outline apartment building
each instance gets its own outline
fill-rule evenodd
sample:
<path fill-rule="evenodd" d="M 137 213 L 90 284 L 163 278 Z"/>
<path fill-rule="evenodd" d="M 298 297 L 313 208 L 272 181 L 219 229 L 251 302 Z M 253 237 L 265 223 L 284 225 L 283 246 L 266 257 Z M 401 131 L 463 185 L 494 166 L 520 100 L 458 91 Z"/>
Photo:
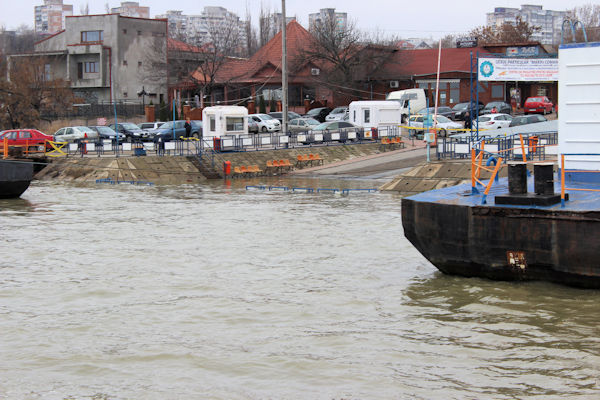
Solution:
<path fill-rule="evenodd" d="M 334 20 L 339 31 L 343 31 L 347 28 L 348 18 L 347 13 L 341 12 L 336 12 L 334 8 L 324 8 L 319 10 L 319 12 L 309 14 L 309 30 L 313 30 L 316 25 L 325 21 L 329 21 Z"/>
<path fill-rule="evenodd" d="M 560 42 L 562 25 L 563 21 L 567 15 L 566 11 L 543 10 L 543 6 L 539 5 L 522 5 L 521 8 L 495 7 L 494 12 L 486 14 L 487 26 L 499 27 L 506 22 L 508 23 L 515 24 L 518 17 L 532 26 L 538 26 L 542 29 L 531 37 L 531 41 L 536 41 L 543 44 L 556 44 Z"/>
<path fill-rule="evenodd" d="M 167 97 L 167 22 L 162 20 L 126 17 L 118 14 L 71 16 L 65 19 L 65 29 L 36 43 L 33 53 L 9 56 L 12 61 L 18 58 L 37 57 L 42 58 L 46 64 L 45 71 L 49 79 L 61 78 L 68 82 L 75 95 L 89 103 L 109 102 L 112 98 L 133 103 L 151 100 L 156 104 Z M 150 98 L 141 98 L 137 95 L 143 88 Z"/>
<path fill-rule="evenodd" d="M 123 16 L 126 16 L 140 18 L 146 18 L 146 19 L 150 18 L 150 7 L 140 6 L 138 2 L 126 1 L 128 2 L 121 2 L 120 7 L 111 8 L 111 14 L 119 14 Z"/>
<path fill-rule="evenodd" d="M 63 4 L 63 0 L 44 0 L 44 4 L 39 6 L 34 6 L 34 28 L 37 33 L 46 34 L 53 34 L 64 29 L 65 17 L 73 15 L 73 5 Z"/>

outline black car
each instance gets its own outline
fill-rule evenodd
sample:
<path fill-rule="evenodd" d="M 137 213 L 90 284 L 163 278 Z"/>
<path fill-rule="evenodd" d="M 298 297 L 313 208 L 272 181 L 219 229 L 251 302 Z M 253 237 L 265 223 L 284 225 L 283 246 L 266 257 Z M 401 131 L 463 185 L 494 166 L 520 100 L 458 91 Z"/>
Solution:
<path fill-rule="evenodd" d="M 283 113 L 281 112 L 271 112 L 267 114 L 271 116 L 272 117 L 278 119 L 282 124 L 283 122 Z M 292 111 L 288 111 L 288 122 L 292 120 L 293 119 L 302 117 L 299 114 Z"/>
<path fill-rule="evenodd" d="M 471 102 L 462 102 L 464 103 L 459 103 L 455 105 L 452 109 L 454 112 L 454 120 L 465 120 L 465 116 L 468 111 L 472 115 L 476 115 L 484 108 L 484 104 L 481 102 L 477 103 L 473 103 L 473 113 L 471 113 Z"/>
<path fill-rule="evenodd" d="M 327 115 L 331 112 L 331 108 L 325 107 L 321 107 L 319 108 L 315 108 L 308 111 L 309 112 L 302 117 L 313 118 L 321 122 L 325 122 L 325 119 Z"/>
<path fill-rule="evenodd" d="M 437 108 L 437 115 L 442 115 L 450 119 L 454 119 L 454 115 L 455 115 L 454 111 L 449 107 L 445 106 L 440 106 L 438 107 Z M 435 107 L 431 107 L 427 108 L 424 108 L 417 112 L 417 114 L 426 115 L 424 114 L 429 114 L 433 115 L 435 112 Z"/>
<path fill-rule="evenodd" d="M 491 102 L 486 104 L 481 113 L 482 114 L 487 114 L 495 112 L 499 113 L 512 114 L 512 108 L 508 103 L 495 101 L 497 102 Z"/>
<path fill-rule="evenodd" d="M 126 138 L 124 134 L 122 133 L 117 134 L 113 129 L 107 126 L 90 126 L 89 128 L 97 132 L 98 134 L 99 139 L 109 139 L 115 141 L 116 141 L 118 135 L 119 142 L 120 141 L 125 141 Z"/>
<path fill-rule="evenodd" d="M 143 130 L 137 125 L 133 123 L 127 122 L 117 123 L 116 128 L 114 123 L 109 125 L 110 128 L 126 136 L 127 140 L 131 141 L 146 140 L 150 138 L 147 131 Z"/>
<path fill-rule="evenodd" d="M 524 125 L 547 121 L 547 119 L 541 115 L 534 114 L 536 115 L 518 116 L 513 118 L 510 123 L 509 127 L 519 126 Z"/>

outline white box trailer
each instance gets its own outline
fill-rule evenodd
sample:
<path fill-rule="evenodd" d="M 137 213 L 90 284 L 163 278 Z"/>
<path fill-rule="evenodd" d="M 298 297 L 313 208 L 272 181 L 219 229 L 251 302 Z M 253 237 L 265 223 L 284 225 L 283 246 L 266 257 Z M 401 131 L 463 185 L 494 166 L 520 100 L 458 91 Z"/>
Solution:
<path fill-rule="evenodd" d="M 387 136 L 389 132 L 400 127 L 402 117 L 401 110 L 401 106 L 399 102 L 382 100 L 384 101 L 355 101 L 350 103 L 349 108 L 349 121 L 357 125 L 362 126 L 365 130 L 365 138 L 373 138 L 373 128 L 377 129 L 379 136 Z"/>
<path fill-rule="evenodd" d="M 204 141 L 203 145 L 210 147 L 216 146 L 217 138 L 219 149 L 234 148 L 236 139 L 242 135 L 248 135 L 248 112 L 247 108 L 239 106 L 214 106 L 203 109 L 203 137 Z"/>
<path fill-rule="evenodd" d="M 600 170 L 600 43 L 574 43 L 561 45 L 559 49 L 559 88 L 558 111 L 559 115 L 558 128 L 559 154 L 569 154 L 578 153 L 583 155 L 566 157 L 565 170 Z"/>

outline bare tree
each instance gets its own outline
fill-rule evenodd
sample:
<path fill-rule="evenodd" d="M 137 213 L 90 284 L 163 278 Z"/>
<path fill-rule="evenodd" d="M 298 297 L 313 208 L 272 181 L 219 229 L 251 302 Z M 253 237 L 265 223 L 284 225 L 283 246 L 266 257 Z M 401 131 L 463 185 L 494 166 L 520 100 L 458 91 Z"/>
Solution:
<path fill-rule="evenodd" d="M 397 49 L 395 45 L 397 38 L 384 39 L 380 33 L 370 37 L 358 31 L 354 22 L 350 22 L 344 27 L 340 27 L 334 17 L 328 17 L 312 26 L 310 32 L 313 39 L 306 46 L 304 50 L 294 62 L 296 68 L 304 63 L 309 62 L 322 66 L 322 72 L 319 76 L 319 84 L 329 88 L 335 93 L 339 102 L 354 98 L 362 98 L 366 96 L 364 89 L 372 86 L 380 68 L 385 62 Z"/>
<path fill-rule="evenodd" d="M 470 36 L 477 37 L 481 43 L 489 44 L 500 43 L 513 43 L 526 42 L 530 41 L 532 36 L 541 30 L 541 27 L 531 25 L 527 22 L 522 20 L 521 16 L 517 16 L 515 24 L 513 24 L 506 22 L 498 29 L 494 27 L 486 26 L 481 26 L 474 29 L 470 32 Z"/>
<path fill-rule="evenodd" d="M 276 34 L 275 28 L 273 25 L 273 20 L 271 17 L 271 10 L 265 7 L 262 3 L 259 15 L 259 44 L 261 48 Z"/>
<path fill-rule="evenodd" d="M 576 7 L 568 11 L 568 19 L 573 22 L 578 21 L 582 23 L 586 31 L 588 41 L 600 41 L 600 5 L 596 4 L 589 4 L 589 3 L 582 6 Z M 583 33 L 579 26 L 577 26 L 576 39 L 580 42 L 583 38 Z M 567 38 L 571 38 L 571 33 L 569 29 L 565 34 Z"/>
<path fill-rule="evenodd" d="M 43 117 L 43 113 L 47 112 L 51 113 L 63 110 L 72 105 L 73 95 L 66 82 L 61 79 L 53 79 L 48 66 L 51 65 L 51 61 L 43 57 L 17 57 L 10 66 L 10 80 L 0 81 L 0 125 L 10 126 L 16 128 L 27 126 L 33 126 Z"/>
<path fill-rule="evenodd" d="M 448 34 L 441 39 L 443 49 L 444 48 L 455 48 L 456 46 L 456 40 L 457 40 L 456 36 L 452 35 L 453 34 Z"/>
<path fill-rule="evenodd" d="M 249 9 L 247 7 L 246 12 L 246 23 L 245 27 L 246 45 L 245 56 L 249 57 L 253 55 L 258 49 L 258 41 L 256 31 L 252 25 L 251 14 Z"/>

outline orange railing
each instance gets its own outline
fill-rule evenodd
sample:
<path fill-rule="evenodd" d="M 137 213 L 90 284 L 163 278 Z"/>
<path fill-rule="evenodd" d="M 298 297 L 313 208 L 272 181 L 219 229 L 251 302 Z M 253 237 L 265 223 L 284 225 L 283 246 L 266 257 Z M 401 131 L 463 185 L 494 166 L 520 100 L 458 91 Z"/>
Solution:
<path fill-rule="evenodd" d="M 600 171 L 588 170 L 565 170 L 565 156 L 598 156 L 598 154 L 572 153 L 565 153 L 561 155 L 561 207 L 564 208 L 566 200 L 566 190 L 575 191 L 581 191 L 600 192 L 600 189 L 580 188 L 572 188 L 574 187 L 567 188 L 565 185 L 565 173 L 569 172 L 584 173 L 600 173 Z"/>
<path fill-rule="evenodd" d="M 527 146 L 529 153 L 535 153 L 537 149 L 554 146 L 558 146 L 555 144 L 547 144 L 541 145 L 538 141 L 538 137 L 534 136 L 529 137 L 527 145 L 522 135 L 519 135 L 520 143 L 515 147 L 506 149 L 495 152 L 489 152 L 484 150 L 485 142 L 481 141 L 481 148 L 477 150 L 475 148 L 471 149 L 471 176 L 472 194 L 479 194 L 477 187 L 477 183 L 485 187 L 482 199 L 482 204 L 486 204 L 488 195 L 494 181 L 498 180 L 499 169 L 507 165 L 502 163 L 507 159 L 501 157 L 501 154 L 520 149 L 522 153 L 522 163 L 532 163 L 536 161 L 528 161 L 525 149 Z M 481 179 L 481 171 L 486 171 L 491 172 L 491 176 L 486 185 Z M 489 155 L 487 165 L 483 167 L 483 160 L 484 154 Z M 488 168 L 491 162 L 495 162 L 494 168 Z"/>
<path fill-rule="evenodd" d="M 32 140 L 31 142 L 28 140 L 25 141 L 25 145 L 8 145 L 8 139 L 4 137 L 2 145 L 2 155 L 5 160 L 8 156 L 10 148 L 22 148 L 25 155 L 40 153 L 45 153 L 47 148 L 48 140 Z"/>

